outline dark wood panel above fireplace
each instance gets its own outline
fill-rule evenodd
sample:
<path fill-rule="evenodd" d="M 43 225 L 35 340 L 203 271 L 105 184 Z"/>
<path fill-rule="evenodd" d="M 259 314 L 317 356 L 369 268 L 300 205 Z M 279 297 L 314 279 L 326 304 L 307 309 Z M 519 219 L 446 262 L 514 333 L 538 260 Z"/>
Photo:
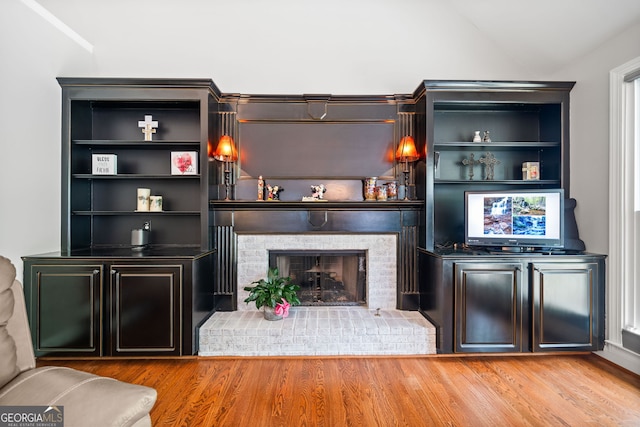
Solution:
<path fill-rule="evenodd" d="M 229 131 L 234 134 L 240 157 L 232 170 L 231 182 L 233 198 L 237 200 L 255 200 L 257 181 L 261 175 L 267 183 L 285 188 L 282 200 L 299 201 L 310 194 L 310 185 L 324 184 L 327 188 L 327 198 L 336 201 L 363 201 L 362 180 L 373 175 L 383 181 L 402 180 L 402 166 L 395 161 L 394 154 L 401 137 L 413 131 L 413 99 L 405 95 L 338 96 L 332 95 L 236 95 L 227 95 L 222 98 L 221 111 L 222 118 L 232 117 Z M 222 183 L 222 165 L 218 165 L 218 184 Z M 223 199 L 223 192 L 212 191 L 213 198 Z"/>

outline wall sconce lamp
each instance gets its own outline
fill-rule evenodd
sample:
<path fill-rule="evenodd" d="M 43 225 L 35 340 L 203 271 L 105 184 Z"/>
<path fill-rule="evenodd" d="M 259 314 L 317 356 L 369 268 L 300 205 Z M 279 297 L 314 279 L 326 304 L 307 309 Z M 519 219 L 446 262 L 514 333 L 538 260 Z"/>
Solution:
<path fill-rule="evenodd" d="M 234 162 L 238 160 L 238 153 L 232 137 L 228 135 L 223 135 L 219 141 L 216 150 L 213 155 L 213 158 L 224 163 L 225 167 L 224 171 L 225 187 L 226 194 L 225 201 L 229 201 L 230 199 L 229 195 L 230 191 L 230 162 Z"/>
<path fill-rule="evenodd" d="M 412 136 L 404 136 L 400 141 L 395 156 L 396 160 L 400 162 L 404 162 L 404 168 L 403 172 L 404 176 L 405 192 L 405 196 L 404 201 L 409 200 L 409 173 L 408 162 L 413 162 L 419 159 L 419 155 L 418 155 L 414 140 Z"/>

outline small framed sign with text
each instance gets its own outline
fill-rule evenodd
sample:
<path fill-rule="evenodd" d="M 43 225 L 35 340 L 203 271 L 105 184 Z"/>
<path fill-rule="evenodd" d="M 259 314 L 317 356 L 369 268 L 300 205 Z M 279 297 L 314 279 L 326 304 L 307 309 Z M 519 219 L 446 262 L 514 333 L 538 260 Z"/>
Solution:
<path fill-rule="evenodd" d="M 117 175 L 117 155 L 113 154 L 92 154 L 92 175 Z"/>

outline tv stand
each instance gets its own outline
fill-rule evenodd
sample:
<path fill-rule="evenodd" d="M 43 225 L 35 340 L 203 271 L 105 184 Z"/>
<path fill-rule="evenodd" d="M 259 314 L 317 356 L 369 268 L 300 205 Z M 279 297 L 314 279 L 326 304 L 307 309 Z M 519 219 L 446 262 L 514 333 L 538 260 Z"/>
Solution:
<path fill-rule="evenodd" d="M 435 252 L 419 249 L 418 256 L 419 287 L 421 305 L 420 310 L 436 327 L 438 353 L 515 353 L 555 351 L 598 351 L 604 347 L 604 322 L 605 256 L 587 253 L 574 254 L 536 251 L 524 252 L 477 250 L 466 248 L 462 250 L 442 250 Z"/>
<path fill-rule="evenodd" d="M 520 252 L 530 252 L 531 250 L 531 248 L 516 247 L 511 247 L 507 246 L 506 247 L 502 247 L 501 246 L 500 251 L 505 252 L 522 253 Z"/>
<path fill-rule="evenodd" d="M 498 248 L 486 248 L 487 253 L 494 255 L 517 254 L 542 255 L 563 255 L 578 254 L 581 252 L 572 251 L 568 251 L 563 249 L 557 248 L 545 248 L 523 247 L 502 247 Z"/>

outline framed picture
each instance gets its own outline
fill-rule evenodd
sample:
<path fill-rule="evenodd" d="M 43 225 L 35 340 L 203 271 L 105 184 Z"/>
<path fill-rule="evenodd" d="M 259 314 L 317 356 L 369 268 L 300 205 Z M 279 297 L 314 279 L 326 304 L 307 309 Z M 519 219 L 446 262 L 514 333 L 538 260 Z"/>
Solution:
<path fill-rule="evenodd" d="M 117 155 L 113 154 L 92 154 L 92 175 L 117 175 Z"/>
<path fill-rule="evenodd" d="M 171 175 L 198 175 L 198 153 L 195 151 L 188 151 L 186 152 L 171 152 Z"/>
<path fill-rule="evenodd" d="M 540 180 L 540 175 L 539 162 L 524 162 L 522 165 L 523 180 Z"/>

